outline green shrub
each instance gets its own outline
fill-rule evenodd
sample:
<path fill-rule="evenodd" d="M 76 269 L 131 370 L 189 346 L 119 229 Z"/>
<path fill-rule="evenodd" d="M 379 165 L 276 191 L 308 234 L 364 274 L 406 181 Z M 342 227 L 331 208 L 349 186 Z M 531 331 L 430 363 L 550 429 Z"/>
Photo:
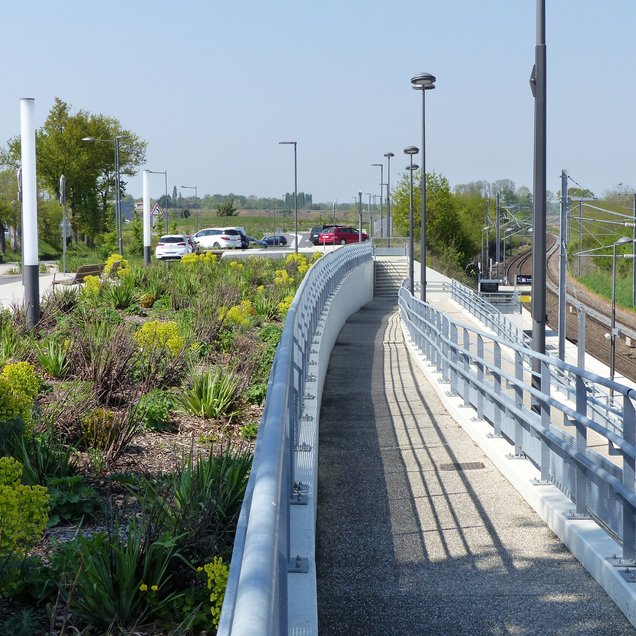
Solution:
<path fill-rule="evenodd" d="M 50 511 L 48 524 L 51 528 L 62 521 L 69 522 L 81 521 L 85 517 L 95 518 L 100 510 L 99 501 L 96 490 L 88 484 L 82 475 L 70 476 L 50 479 L 48 483 L 48 489 L 50 497 Z"/>
<path fill-rule="evenodd" d="M 63 378 L 66 374 L 69 368 L 69 361 L 68 357 L 69 341 L 65 339 L 52 337 L 40 342 L 37 346 L 36 352 L 38 361 L 43 370 L 47 372 L 52 378 Z"/>
<path fill-rule="evenodd" d="M 39 486 L 25 486 L 20 483 L 22 472 L 22 465 L 13 458 L 3 456 L 0 460 L 0 556 L 8 556 L 13 555 L 24 556 L 27 552 L 40 538 L 46 526 L 48 519 L 48 504 L 49 496 L 46 488 Z"/>
<path fill-rule="evenodd" d="M 255 439 L 257 436 L 259 428 L 259 422 L 251 422 L 241 427 L 240 432 L 241 437 L 248 439 Z"/>
<path fill-rule="evenodd" d="M 140 398 L 136 408 L 136 415 L 143 423 L 146 429 L 151 430 L 164 430 L 168 428 L 170 423 L 170 415 L 171 411 L 174 407 L 175 401 L 174 396 L 169 392 L 158 389 L 154 389 Z"/>
<path fill-rule="evenodd" d="M 239 413 L 239 405 L 237 391 L 239 380 L 229 371 L 218 365 L 210 370 L 194 376 L 191 387 L 185 388 L 177 396 L 177 404 L 181 410 L 189 414 L 214 419 L 224 417 L 231 419 Z"/>
<path fill-rule="evenodd" d="M 175 355 L 184 348 L 184 341 L 179 333 L 177 323 L 173 321 L 168 322 L 154 321 L 149 321 L 144 323 L 135 335 L 135 339 L 141 349 L 149 353 L 155 350 L 160 350 L 168 352 Z"/>
<path fill-rule="evenodd" d="M 0 373 L 0 427 L 19 419 L 23 422 L 25 434 L 29 435 L 32 431 L 32 420 L 34 401 L 38 394 L 39 388 L 39 382 L 31 364 L 27 362 L 19 362 L 6 365 Z"/>
<path fill-rule="evenodd" d="M 68 477 L 76 473 L 75 456 L 75 449 L 69 444 L 64 436 L 57 432 L 53 425 L 49 424 L 43 431 L 37 433 L 31 437 L 21 438 L 21 442 L 18 455 L 23 463 L 23 481 L 29 485 L 47 485 L 50 478 Z"/>

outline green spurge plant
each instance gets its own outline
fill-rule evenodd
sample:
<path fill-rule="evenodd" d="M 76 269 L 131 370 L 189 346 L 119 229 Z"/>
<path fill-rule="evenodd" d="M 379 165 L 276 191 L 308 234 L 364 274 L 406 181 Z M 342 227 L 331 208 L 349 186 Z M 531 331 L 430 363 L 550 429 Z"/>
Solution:
<path fill-rule="evenodd" d="M 32 419 L 34 402 L 39 390 L 39 382 L 31 364 L 27 362 L 19 362 L 6 365 L 0 373 L 0 427 L 15 421 L 17 417 L 23 422 L 25 434 L 30 434 L 32 430 Z"/>
<path fill-rule="evenodd" d="M 218 627 L 226 588 L 229 574 L 229 568 L 223 561 L 222 557 L 215 557 L 212 562 L 206 563 L 203 569 L 207 575 L 207 585 L 210 592 L 210 597 L 212 620 L 214 627 Z"/>
<path fill-rule="evenodd" d="M 27 552 L 40 538 L 46 526 L 48 519 L 48 504 L 49 496 L 46 488 L 39 486 L 25 486 L 20 483 L 22 472 L 22 465 L 12 457 L 1 457 L 0 462 L 0 556 L 24 556 Z"/>
<path fill-rule="evenodd" d="M 139 330 L 135 335 L 135 339 L 142 350 L 152 351 L 157 349 L 164 350 L 175 355 L 184 348 L 184 341 L 179 333 L 177 323 L 174 321 L 165 322 L 157 321 L 150 321 L 143 324 Z"/>

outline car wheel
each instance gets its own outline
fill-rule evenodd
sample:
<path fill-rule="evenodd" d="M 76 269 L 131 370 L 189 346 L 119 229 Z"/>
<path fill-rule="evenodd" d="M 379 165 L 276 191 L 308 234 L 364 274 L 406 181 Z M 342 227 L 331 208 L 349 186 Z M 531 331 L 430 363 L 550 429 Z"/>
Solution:
<path fill-rule="evenodd" d="M 213 245 L 213 249 L 220 249 L 220 244 L 217 242 L 216 241 Z"/>
<path fill-rule="evenodd" d="M 346 244 L 346 240 L 345 239 L 341 239 L 340 244 L 340 245 L 344 245 Z"/>

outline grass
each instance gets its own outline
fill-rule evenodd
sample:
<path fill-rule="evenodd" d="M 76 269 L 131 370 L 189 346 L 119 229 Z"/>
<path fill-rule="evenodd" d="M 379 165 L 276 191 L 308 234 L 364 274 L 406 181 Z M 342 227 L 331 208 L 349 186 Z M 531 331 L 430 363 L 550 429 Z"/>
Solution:
<path fill-rule="evenodd" d="M 611 272 L 598 269 L 595 269 L 577 279 L 595 293 L 606 298 L 610 303 L 612 298 L 612 279 Z M 632 298 L 633 288 L 631 276 L 617 274 L 616 285 L 616 304 L 628 310 L 635 310 L 632 304 Z"/>

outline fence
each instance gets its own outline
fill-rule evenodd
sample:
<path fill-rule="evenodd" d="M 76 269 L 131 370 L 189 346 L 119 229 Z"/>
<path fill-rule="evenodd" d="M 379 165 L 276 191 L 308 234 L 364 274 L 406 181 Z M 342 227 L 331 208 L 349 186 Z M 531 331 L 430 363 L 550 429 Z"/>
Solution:
<path fill-rule="evenodd" d="M 526 457 L 539 468 L 542 482 L 555 484 L 574 502 L 577 515 L 590 514 L 623 544 L 623 559 L 631 560 L 635 557 L 636 519 L 635 470 L 636 462 L 636 415 L 633 402 L 636 392 L 629 388 L 554 358 L 536 353 L 523 344 L 452 321 L 442 312 L 412 297 L 406 288 L 402 287 L 399 296 L 401 317 L 412 341 L 450 385 L 450 393 L 463 397 L 464 405 L 474 407 L 478 419 L 490 422 L 494 435 L 506 437 L 514 446 L 514 455 Z M 614 428 L 602 425 L 588 416 L 590 384 L 605 392 L 612 389 L 622 402 L 620 435 Z M 574 378 L 575 389 L 572 398 L 552 392 L 551 376 L 566 375 Z M 588 435 L 591 431 L 605 439 L 610 455 L 618 455 L 621 459 L 618 466 L 588 446 Z M 572 436 L 554 424 L 560 420 L 574 431 Z M 531 370 L 535 361 L 541 369 L 539 376 L 534 376 Z"/>
<path fill-rule="evenodd" d="M 287 572 L 302 572 L 304 564 L 290 554 L 290 505 L 306 503 L 307 485 L 298 478 L 297 459 L 313 449 L 298 439 L 305 401 L 317 399 L 306 391 L 306 385 L 317 381 L 316 374 L 327 372 L 318 368 L 314 340 L 321 317 L 324 325 L 324 313 L 338 289 L 353 271 L 372 261 L 372 247 L 369 243 L 351 245 L 323 256 L 310 269 L 298 290 L 288 313 L 270 375 L 263 416 L 259 429 L 252 468 L 237 528 L 229 576 L 218 634 L 255 636 L 287 633 L 288 595 Z M 372 274 L 368 288 L 372 295 Z"/>

